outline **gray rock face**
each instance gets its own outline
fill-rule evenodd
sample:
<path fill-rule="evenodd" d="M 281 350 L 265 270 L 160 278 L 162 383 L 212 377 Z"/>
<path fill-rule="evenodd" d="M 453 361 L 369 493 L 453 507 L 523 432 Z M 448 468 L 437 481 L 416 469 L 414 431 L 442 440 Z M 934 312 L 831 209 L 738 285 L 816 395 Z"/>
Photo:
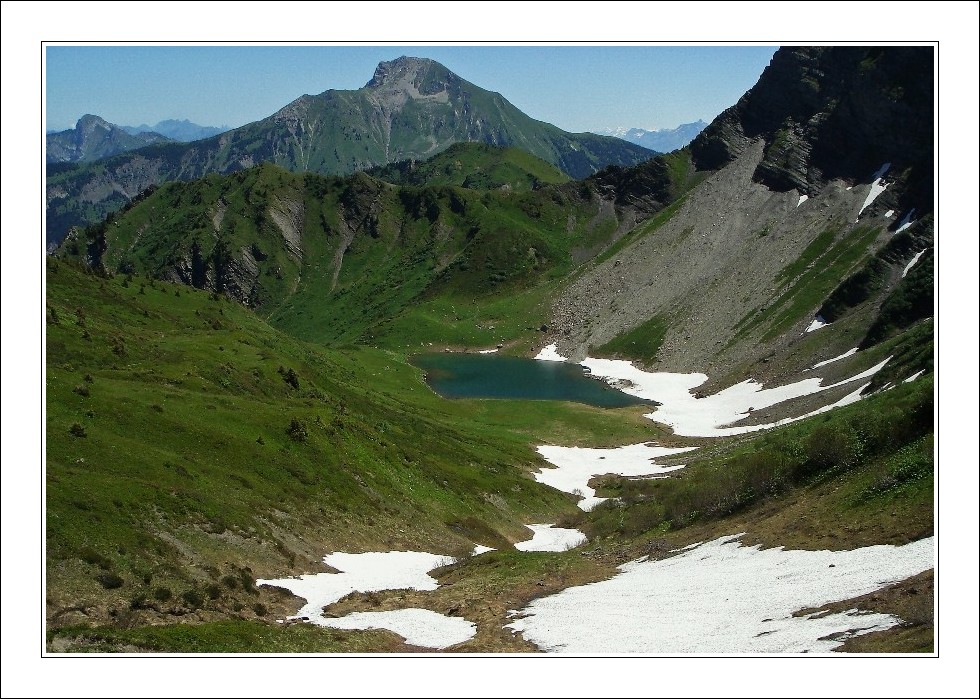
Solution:
<path fill-rule="evenodd" d="M 699 168 L 716 169 L 740 156 L 751 141 L 760 138 L 766 143 L 765 154 L 753 177 L 778 192 L 794 189 L 813 195 L 833 179 L 862 183 L 884 163 L 892 163 L 893 180 L 898 183 L 880 203 L 881 209 L 932 208 L 933 116 L 933 47 L 795 47 L 778 51 L 756 85 L 691 143 L 691 152 Z"/>
<path fill-rule="evenodd" d="M 932 211 L 932 48 L 799 48 L 779 50 L 757 85 L 709 126 L 689 147 L 696 167 L 714 172 L 687 195 L 682 205 L 660 227 L 636 226 L 631 241 L 611 258 L 583 270 L 554 306 L 553 338 L 562 354 L 578 359 L 655 317 L 663 319 L 667 331 L 652 368 L 663 371 L 704 372 L 733 380 L 783 371 L 788 374 L 808 368 L 800 359 L 817 346 L 804 331 L 831 291 L 890 240 L 913 208 L 916 220 Z M 623 211 L 636 210 L 642 219 L 662 209 L 672 194 L 664 162 L 657 161 L 595 177 L 600 191 Z M 913 238 L 910 247 L 882 260 L 880 289 L 894 288 L 911 255 L 932 245 L 931 238 Z M 845 351 L 859 342 L 870 320 L 849 317 L 850 330 L 824 332 Z"/>

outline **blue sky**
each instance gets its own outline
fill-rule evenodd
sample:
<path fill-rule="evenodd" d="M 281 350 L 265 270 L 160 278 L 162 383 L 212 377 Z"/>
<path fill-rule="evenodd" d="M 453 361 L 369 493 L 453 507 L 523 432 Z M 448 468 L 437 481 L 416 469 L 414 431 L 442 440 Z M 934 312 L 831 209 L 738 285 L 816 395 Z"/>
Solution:
<path fill-rule="evenodd" d="M 317 94 L 329 89 L 357 89 L 369 81 L 378 62 L 406 55 L 433 58 L 476 85 L 499 92 L 528 115 L 574 132 L 614 127 L 667 128 L 702 118 L 708 121 L 733 103 L 756 82 L 777 47 L 773 46 L 626 46 L 621 44 L 601 46 L 435 46 L 427 45 L 397 46 L 207 45 L 177 46 L 46 46 L 45 57 L 47 129 L 69 129 L 82 114 L 93 113 L 122 125 L 154 124 L 166 118 L 186 118 L 200 124 L 237 126 L 266 117 L 302 94 Z"/>

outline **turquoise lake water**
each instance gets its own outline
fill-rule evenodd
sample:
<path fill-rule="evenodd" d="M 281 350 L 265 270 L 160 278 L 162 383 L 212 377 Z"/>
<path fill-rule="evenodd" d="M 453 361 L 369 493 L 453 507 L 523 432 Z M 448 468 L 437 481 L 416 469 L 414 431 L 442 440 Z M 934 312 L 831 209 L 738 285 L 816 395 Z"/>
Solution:
<path fill-rule="evenodd" d="M 589 377 L 585 368 L 575 363 L 542 361 L 491 354 L 451 353 L 428 353 L 413 357 L 410 362 L 424 371 L 427 384 L 437 393 L 446 398 L 489 398 L 574 401 L 604 408 L 613 408 L 634 405 L 656 405 L 656 403 L 629 395 L 609 386 L 605 382 Z"/>

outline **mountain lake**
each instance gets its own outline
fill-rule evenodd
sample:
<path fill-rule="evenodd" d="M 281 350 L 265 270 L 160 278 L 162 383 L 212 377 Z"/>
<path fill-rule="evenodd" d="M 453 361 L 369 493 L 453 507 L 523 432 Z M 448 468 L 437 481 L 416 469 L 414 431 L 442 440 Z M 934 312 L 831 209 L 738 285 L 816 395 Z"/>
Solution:
<path fill-rule="evenodd" d="M 575 363 L 544 361 L 492 354 L 450 353 L 427 353 L 413 356 L 409 362 L 423 370 L 426 383 L 439 395 L 446 398 L 484 398 L 574 401 L 604 408 L 615 408 L 637 405 L 656 406 L 656 402 L 639 398 L 625 393 L 600 380 L 590 377 L 587 368 Z"/>

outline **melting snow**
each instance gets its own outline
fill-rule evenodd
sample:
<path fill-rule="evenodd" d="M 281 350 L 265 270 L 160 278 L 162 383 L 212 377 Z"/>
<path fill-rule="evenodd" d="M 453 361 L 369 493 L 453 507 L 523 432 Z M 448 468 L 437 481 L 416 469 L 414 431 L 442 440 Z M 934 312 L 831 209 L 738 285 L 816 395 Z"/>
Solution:
<path fill-rule="evenodd" d="M 795 611 L 868 594 L 933 567 L 934 541 L 931 537 L 902 546 L 872 546 L 849 551 L 803 551 L 740 545 L 736 536 L 718 538 L 662 561 L 636 561 L 620 566 L 621 573 L 609 580 L 567 589 L 558 594 L 536 600 L 518 613 L 527 615 L 506 625 L 546 651 L 582 655 L 606 653 L 684 654 L 691 653 L 783 653 L 828 652 L 839 646 L 845 638 L 887 628 L 901 622 L 892 615 L 852 611 L 823 615 L 791 616 Z"/>
<path fill-rule="evenodd" d="M 902 381 L 906 383 L 911 382 L 915 380 L 921 376 L 925 371 L 926 370 L 920 370 Z"/>
<path fill-rule="evenodd" d="M 697 447 L 667 448 L 641 443 L 615 448 L 587 448 L 552 446 L 538 446 L 537 451 L 557 468 L 546 468 L 534 474 L 537 481 L 568 493 L 581 495 L 583 499 L 577 504 L 582 510 L 589 511 L 607 498 L 595 497 L 595 490 L 588 485 L 589 480 L 595 475 L 612 474 L 623 476 L 654 476 L 682 468 L 681 465 L 665 466 L 654 463 L 654 458 L 690 451 Z"/>
<path fill-rule="evenodd" d="M 889 209 L 884 215 L 884 217 L 888 218 L 892 218 L 893 217 L 895 212 L 891 209 Z"/>
<path fill-rule="evenodd" d="M 490 354 L 497 353 L 499 349 L 495 348 L 494 349 L 480 350 L 479 353 L 482 354 Z"/>
<path fill-rule="evenodd" d="M 408 644 L 430 648 L 443 649 L 466 641 L 475 636 L 477 625 L 460 617 L 451 617 L 426 609 L 411 608 L 389 611 L 356 612 L 338 619 L 326 619 L 322 625 L 331 628 L 353 630 L 378 629 L 387 629 L 403 637 Z"/>
<path fill-rule="evenodd" d="M 472 553 L 473 556 L 479 555 L 496 550 L 495 548 L 489 547 L 482 545 L 476 545 Z"/>
<path fill-rule="evenodd" d="M 873 181 L 866 199 L 859 212 L 858 218 L 869 205 L 870 206 L 879 195 L 884 192 L 888 185 L 881 183 L 883 177 L 890 167 L 891 163 L 885 163 L 873 176 Z"/>
<path fill-rule="evenodd" d="M 811 369 L 815 369 L 843 359 L 853 355 L 857 353 L 858 349 L 859 348 L 855 347 L 838 356 L 834 357 L 830 359 L 819 362 L 812 366 Z"/>
<path fill-rule="evenodd" d="M 806 329 L 804 333 L 808 333 L 826 326 L 829 325 L 821 316 L 817 316 Z"/>
<path fill-rule="evenodd" d="M 535 359 L 545 361 L 555 361 L 562 362 L 567 361 L 566 358 L 558 354 L 556 344 L 553 343 L 546 346 L 533 358 Z"/>
<path fill-rule="evenodd" d="M 908 263 L 904 269 L 902 274 L 902 278 L 906 277 L 907 274 L 913 266 L 917 263 L 920 258 L 926 251 L 925 249 L 915 255 L 912 260 Z"/>
<path fill-rule="evenodd" d="M 774 423 L 733 427 L 725 427 L 748 417 L 751 412 L 789 400 L 839 387 L 872 376 L 883 368 L 891 356 L 872 368 L 833 384 L 824 386 L 820 378 L 806 379 L 781 386 L 765 389 L 757 382 L 750 379 L 700 399 L 691 394 L 691 390 L 704 383 L 708 377 L 703 374 L 648 373 L 636 368 L 628 361 L 587 358 L 582 364 L 589 368 L 594 376 L 605 378 L 609 381 L 626 379 L 631 385 L 622 389 L 625 393 L 658 401 L 662 404 L 646 417 L 670 427 L 680 436 L 705 437 L 728 436 L 761 430 L 789 423 L 846 403 L 840 401 L 803 416 L 781 420 Z M 843 399 L 853 402 L 859 398 L 861 388 Z"/>
<path fill-rule="evenodd" d="M 323 608 L 354 592 L 368 592 L 397 589 L 436 590 L 439 583 L 427 573 L 432 569 L 455 562 L 455 558 L 428 553 L 409 551 L 354 553 L 339 552 L 325 556 L 324 563 L 342 572 L 308 574 L 293 578 L 255 581 L 259 585 L 284 588 L 307 601 L 292 619 L 306 618 L 309 622 L 326 627 L 348 629 L 385 628 L 405 637 L 408 643 L 439 649 L 466 640 L 475 634 L 475 627 L 461 618 L 449 618 L 428 610 L 408 609 L 385 612 L 355 613 L 339 619 L 323 617 Z"/>
<path fill-rule="evenodd" d="M 576 547 L 586 542 L 587 538 L 583 533 L 575 529 L 558 528 L 551 524 L 532 524 L 527 526 L 533 533 L 533 537 L 529 540 L 514 544 L 518 550 L 529 552 L 533 551 L 540 552 L 562 552 Z"/>
<path fill-rule="evenodd" d="M 903 218 L 900 222 L 895 232 L 896 234 L 901 232 L 907 228 L 912 225 L 913 221 L 911 219 L 916 209 L 912 208 Z"/>
<path fill-rule="evenodd" d="M 807 194 L 801 194 L 797 203 L 797 208 L 809 198 Z"/>

